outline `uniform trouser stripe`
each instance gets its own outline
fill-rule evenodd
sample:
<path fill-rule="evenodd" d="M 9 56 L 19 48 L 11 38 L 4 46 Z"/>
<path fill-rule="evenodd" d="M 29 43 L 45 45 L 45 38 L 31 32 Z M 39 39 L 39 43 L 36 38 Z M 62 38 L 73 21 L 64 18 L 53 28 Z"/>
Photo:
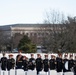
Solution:
<path fill-rule="evenodd" d="M 8 71 L 8 75 L 10 75 L 10 71 Z"/>
<path fill-rule="evenodd" d="M 3 75 L 5 75 L 5 71 L 3 71 Z"/>

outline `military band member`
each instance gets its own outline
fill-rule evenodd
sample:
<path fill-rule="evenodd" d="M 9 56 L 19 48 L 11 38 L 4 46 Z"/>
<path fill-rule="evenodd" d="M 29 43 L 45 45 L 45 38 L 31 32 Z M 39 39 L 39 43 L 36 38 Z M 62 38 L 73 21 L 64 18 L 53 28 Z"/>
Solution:
<path fill-rule="evenodd" d="M 75 55 L 74 64 L 73 68 L 74 70 L 74 75 L 76 75 L 76 57 Z"/>
<path fill-rule="evenodd" d="M 44 72 L 48 72 L 49 70 L 49 64 L 48 55 L 45 55 L 45 59 L 43 61 Z"/>
<path fill-rule="evenodd" d="M 16 58 L 16 69 L 22 69 L 22 65 L 23 57 L 21 53 L 21 50 L 19 50 L 19 53 Z"/>
<path fill-rule="evenodd" d="M 28 71 L 28 58 L 25 56 L 23 56 L 23 69 L 24 71 Z"/>
<path fill-rule="evenodd" d="M 9 59 L 7 61 L 7 70 L 10 71 L 10 69 L 14 69 L 15 65 L 15 59 L 14 59 L 12 54 L 9 54 Z"/>
<path fill-rule="evenodd" d="M 68 65 L 69 67 L 68 62 L 69 62 L 68 58 L 68 54 L 66 54 L 64 55 L 63 64 L 63 72 L 68 72 Z"/>
<path fill-rule="evenodd" d="M 1 59 L 1 68 L 2 70 L 6 70 L 7 68 L 7 58 L 5 57 L 5 53 L 3 53 L 3 57 Z"/>
<path fill-rule="evenodd" d="M 63 66 L 62 55 L 63 54 L 58 54 L 58 57 L 56 59 L 56 71 L 58 72 L 62 72 Z"/>
<path fill-rule="evenodd" d="M 34 70 L 35 68 L 35 63 L 34 54 L 31 54 L 31 58 L 29 60 L 29 66 L 28 66 L 30 70 Z"/>
<path fill-rule="evenodd" d="M 56 60 L 54 55 L 51 55 L 51 59 L 49 61 L 50 70 L 55 70 L 56 68 Z"/>
<path fill-rule="evenodd" d="M 74 65 L 73 54 L 70 54 L 69 63 L 68 62 L 69 67 L 69 71 L 72 71 Z"/>
<path fill-rule="evenodd" d="M 39 72 L 42 71 L 43 67 L 43 60 L 41 59 L 41 55 L 39 54 L 37 54 L 36 65 L 37 75 L 39 75 Z"/>

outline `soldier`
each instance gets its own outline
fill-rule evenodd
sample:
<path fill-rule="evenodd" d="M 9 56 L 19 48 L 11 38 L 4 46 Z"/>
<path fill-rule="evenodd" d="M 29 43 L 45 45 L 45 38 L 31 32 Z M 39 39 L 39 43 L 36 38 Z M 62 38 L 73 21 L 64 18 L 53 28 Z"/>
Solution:
<path fill-rule="evenodd" d="M 58 57 L 56 59 L 56 71 L 59 72 L 57 73 L 62 72 L 63 66 L 62 58 L 62 54 L 58 54 Z"/>
<path fill-rule="evenodd" d="M 47 72 L 49 71 L 49 64 L 48 55 L 45 55 L 45 60 L 44 58 L 43 63 L 44 71 Z"/>
<path fill-rule="evenodd" d="M 74 71 L 74 75 L 76 75 L 76 57 L 75 55 L 74 66 L 73 67 Z"/>
<path fill-rule="evenodd" d="M 19 50 L 19 53 L 16 58 L 16 69 L 22 69 L 22 65 L 23 57 L 21 54 L 21 52 L 23 51 Z"/>
<path fill-rule="evenodd" d="M 37 75 L 39 75 L 39 72 L 42 71 L 43 67 L 43 60 L 41 59 L 41 55 L 39 54 L 37 54 L 36 65 Z"/>
<path fill-rule="evenodd" d="M 69 63 L 68 62 L 69 67 L 69 71 L 72 71 L 73 70 L 74 62 L 73 58 L 73 54 L 70 54 Z"/>
<path fill-rule="evenodd" d="M 2 70 L 6 70 L 7 66 L 7 58 L 5 57 L 5 53 L 3 53 L 3 57 L 1 59 L 1 68 Z"/>
<path fill-rule="evenodd" d="M 9 59 L 7 61 L 7 70 L 10 71 L 10 69 L 14 69 L 15 65 L 15 59 L 14 59 L 12 54 L 9 54 Z"/>
<path fill-rule="evenodd" d="M 25 75 L 27 75 L 28 67 L 28 58 L 25 56 L 23 56 L 23 67 L 22 67 L 25 72 Z"/>
<path fill-rule="evenodd" d="M 24 71 L 28 71 L 28 58 L 25 56 L 23 56 L 23 69 Z"/>
<path fill-rule="evenodd" d="M 56 60 L 54 55 L 51 55 L 51 59 L 49 61 L 50 70 L 55 70 L 56 68 Z"/>
<path fill-rule="evenodd" d="M 28 66 L 30 70 L 34 70 L 35 68 L 35 63 L 34 54 L 31 54 L 31 58 L 29 60 L 29 66 Z"/>
<path fill-rule="evenodd" d="M 69 60 L 66 58 L 68 58 L 68 54 L 66 54 L 64 55 L 63 64 L 63 72 L 68 72 L 68 64 Z"/>

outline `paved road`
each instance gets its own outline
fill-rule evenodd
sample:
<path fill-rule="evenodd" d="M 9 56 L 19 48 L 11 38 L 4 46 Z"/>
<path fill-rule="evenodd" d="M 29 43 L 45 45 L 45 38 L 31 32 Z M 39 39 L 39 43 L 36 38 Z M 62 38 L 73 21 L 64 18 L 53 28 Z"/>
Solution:
<path fill-rule="evenodd" d="M 52 71 L 50 71 L 49 74 L 44 72 L 45 71 L 40 72 L 40 74 L 38 75 L 63 75 L 63 73 L 58 73 L 54 70 Z M 24 71 L 19 69 L 18 71 L 17 69 L 17 74 L 15 74 L 15 70 L 11 70 L 10 73 L 10 75 L 26 75 L 26 71 L 25 73 Z M 32 71 L 30 69 L 27 73 L 27 75 L 36 75 L 36 70 Z M 67 72 L 69 73 L 65 73 L 64 75 L 75 75 L 71 72 Z M 4 75 L 8 75 L 8 71 L 6 71 L 5 70 Z M 0 75 L 3 75 L 3 71 L 0 71 Z"/>

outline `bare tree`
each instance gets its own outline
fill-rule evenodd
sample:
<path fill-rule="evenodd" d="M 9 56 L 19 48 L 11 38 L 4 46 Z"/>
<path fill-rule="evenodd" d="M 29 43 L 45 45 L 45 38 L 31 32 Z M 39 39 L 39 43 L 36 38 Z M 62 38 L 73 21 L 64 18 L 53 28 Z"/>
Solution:
<path fill-rule="evenodd" d="M 10 45 L 10 39 L 9 35 L 6 34 L 7 32 L 8 31 L 0 30 L 0 49 L 3 50 L 7 50 L 7 47 L 11 46 Z"/>
<path fill-rule="evenodd" d="M 50 9 L 49 11 L 45 13 L 44 23 L 49 24 L 61 24 L 65 23 L 65 19 L 66 19 L 64 14 L 63 13 L 56 10 L 52 10 Z"/>
<path fill-rule="evenodd" d="M 49 27 L 50 28 L 52 23 L 53 27 L 52 25 L 53 29 L 52 31 L 50 30 L 49 29 L 50 33 L 53 32 L 51 35 L 47 36 L 46 41 L 46 43 L 45 43 L 49 49 L 49 51 L 56 52 L 57 52 L 58 48 L 59 50 L 60 48 L 61 52 L 76 52 L 76 45 L 75 47 L 76 43 L 76 17 L 72 17 L 68 16 L 66 20 L 64 14 L 58 13 L 56 11 L 52 11 L 52 12 L 47 13 L 47 18 L 45 18 L 44 23 L 49 24 L 50 24 Z"/>
<path fill-rule="evenodd" d="M 46 13 L 46 19 L 45 17 L 44 23 L 49 24 L 48 29 L 49 27 L 49 35 L 47 37 L 46 39 L 45 37 L 46 43 L 45 42 L 44 40 L 44 44 L 46 44 L 48 50 L 49 51 L 53 52 L 57 52 L 59 48 L 60 49 L 63 51 L 65 49 L 66 35 L 66 33 L 65 35 L 66 29 L 65 18 L 64 14 L 59 12 L 60 11 L 51 10 L 50 12 Z M 46 31 L 45 30 L 45 32 L 46 32 Z"/>

